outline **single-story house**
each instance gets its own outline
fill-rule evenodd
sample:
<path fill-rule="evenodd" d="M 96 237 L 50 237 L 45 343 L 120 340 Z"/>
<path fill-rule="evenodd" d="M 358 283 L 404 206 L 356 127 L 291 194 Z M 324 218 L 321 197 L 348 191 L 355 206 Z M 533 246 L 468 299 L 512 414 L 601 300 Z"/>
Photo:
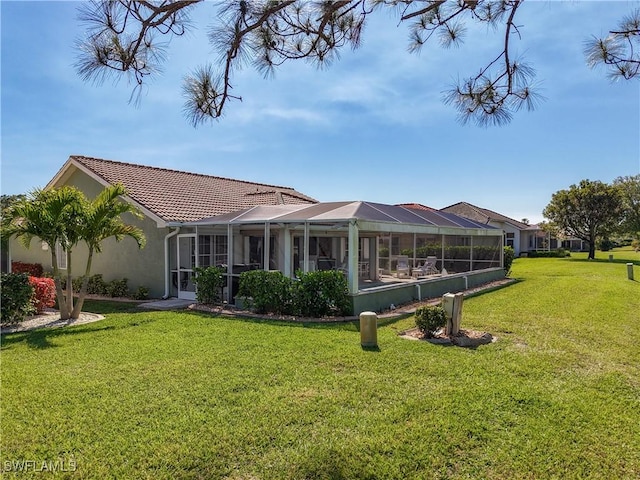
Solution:
<path fill-rule="evenodd" d="M 126 200 L 138 207 L 144 215 L 142 221 L 131 216 L 125 221 L 141 226 L 147 238 L 147 246 L 140 251 L 130 238 L 118 243 L 111 239 L 105 241 L 102 252 L 94 259 L 92 271 L 109 280 L 126 277 L 132 290 L 143 284 L 153 297 L 195 298 L 194 271 L 197 267 L 220 266 L 224 268 L 227 282 L 222 297 L 234 303 L 240 273 L 250 269 L 278 270 L 291 277 L 298 271 L 336 269 L 346 274 L 354 311 L 379 310 L 388 306 L 459 290 L 503 277 L 503 229 L 454 214 L 425 207 L 389 205 L 361 201 L 320 203 L 292 188 L 72 155 L 45 188 L 75 185 L 91 199 L 106 186 L 121 182 L 128 189 Z M 50 268 L 51 256 L 45 245 L 35 244 L 27 251 L 13 238 L 10 247 L 11 258 L 25 262 L 38 262 Z M 438 273 L 420 277 L 420 270 L 428 259 Z M 76 258 L 74 275 L 81 275 L 84 258 Z M 80 246 L 73 252 L 82 256 L 86 251 Z"/>
<path fill-rule="evenodd" d="M 548 233 L 543 230 L 537 225 L 531 225 L 511 218 L 491 210 L 479 207 L 475 205 L 465 202 L 461 202 L 442 208 L 441 211 L 452 213 L 475 221 L 485 225 L 491 225 L 504 231 L 504 245 L 513 247 L 517 257 L 530 251 L 547 250 L 558 248 L 558 241 Z"/>
<path fill-rule="evenodd" d="M 167 266 L 169 257 L 175 255 L 180 229 L 176 225 L 257 205 L 307 205 L 317 203 L 315 199 L 301 193 L 290 187 L 272 185 L 95 158 L 73 155 L 66 162 L 45 188 L 53 188 L 69 185 L 77 187 L 89 198 L 93 198 L 106 186 L 122 183 L 128 191 L 126 200 L 139 208 L 143 215 L 141 220 L 128 215 L 125 222 L 139 226 L 145 232 L 147 243 L 143 249 L 139 249 L 133 240 L 126 238 L 118 244 L 111 238 L 104 242 L 102 252 L 94 256 L 92 273 L 101 273 L 106 281 L 127 277 L 130 289 L 135 290 L 141 285 L 149 289 L 150 296 L 156 298 L 175 295 L 175 279 L 172 280 Z M 9 253 L 11 260 L 42 264 L 45 270 L 51 270 L 51 253 L 42 249 L 49 247 L 33 241 L 28 251 L 15 238 L 10 240 Z M 80 256 L 74 262 L 74 276 L 83 274 L 86 250 L 82 244 L 73 251 Z M 60 266 L 64 268 L 64 256 L 60 255 Z M 221 246 L 212 245 L 213 251 Z"/>

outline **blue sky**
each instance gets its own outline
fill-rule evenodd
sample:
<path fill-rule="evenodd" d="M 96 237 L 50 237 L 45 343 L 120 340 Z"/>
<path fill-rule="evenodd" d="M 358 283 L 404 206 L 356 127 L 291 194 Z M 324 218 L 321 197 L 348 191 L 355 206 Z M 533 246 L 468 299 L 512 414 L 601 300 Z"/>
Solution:
<path fill-rule="evenodd" d="M 547 99 L 533 112 L 520 111 L 509 126 L 485 128 L 458 124 L 454 110 L 442 102 L 442 92 L 460 78 L 472 75 L 499 52 L 502 33 L 472 27 L 463 46 L 443 51 L 435 42 L 418 54 L 407 53 L 408 28 L 386 13 L 372 17 L 364 33 L 362 47 L 354 52 L 346 49 L 329 69 L 319 70 L 304 62 L 293 62 L 278 70 L 274 79 L 266 79 L 249 66 L 235 76 L 234 90 L 244 101 L 229 103 L 226 115 L 219 121 L 193 129 L 182 115 L 181 80 L 192 69 L 218 57 L 206 41 L 206 26 L 213 20 L 214 6 L 206 3 L 194 9 L 195 29 L 187 38 L 173 39 L 163 73 L 146 87 L 139 107 L 128 104 L 131 88 L 124 79 L 99 86 L 82 82 L 73 69 L 76 58 L 73 42 L 84 34 L 77 18 L 77 2 L 1 2 L 1 105 L 2 141 L 1 188 L 3 194 L 23 193 L 46 184 L 72 153 L 267 183 L 290 186 L 321 201 L 362 200 L 385 203 L 416 202 L 440 208 L 463 200 L 510 216 L 538 222 L 553 193 L 585 178 L 609 182 L 618 176 L 640 174 L 640 82 L 610 82 L 603 69 L 589 70 L 583 57 L 583 43 L 591 35 L 603 35 L 640 2 L 528 1 L 519 10 L 522 39 L 514 41 L 515 50 L 536 67 L 540 93 Z"/>

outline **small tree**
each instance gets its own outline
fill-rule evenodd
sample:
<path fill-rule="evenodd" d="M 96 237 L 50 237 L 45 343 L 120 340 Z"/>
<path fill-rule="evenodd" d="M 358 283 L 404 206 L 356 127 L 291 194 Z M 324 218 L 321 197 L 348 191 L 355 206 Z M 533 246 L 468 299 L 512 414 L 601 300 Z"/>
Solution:
<path fill-rule="evenodd" d="M 120 200 L 120 197 L 126 194 L 126 188 L 121 184 L 104 188 L 93 201 L 86 203 L 81 216 L 81 221 L 78 229 L 79 237 L 87 244 L 88 254 L 83 281 L 77 302 L 72 312 L 72 318 L 79 318 L 87 292 L 87 288 L 90 276 L 93 254 L 101 252 L 101 243 L 106 239 L 112 237 L 118 242 L 127 237 L 134 238 L 139 248 L 143 248 L 146 242 L 144 234 L 140 228 L 132 225 L 125 224 L 122 219 L 122 214 L 129 213 L 138 217 L 142 216 L 132 204 Z"/>
<path fill-rule="evenodd" d="M 13 204 L 4 212 L 2 225 L 4 237 L 8 238 L 14 236 L 20 238 L 24 246 L 28 249 L 33 238 L 38 238 L 45 242 L 49 245 L 52 259 L 53 273 L 61 319 L 69 319 L 73 309 L 73 297 L 71 277 L 71 248 L 78 241 L 77 232 L 77 225 L 86 201 L 83 194 L 78 190 L 71 187 L 63 187 L 59 189 L 45 190 L 37 189 Z M 56 244 L 60 244 L 64 253 L 67 257 L 67 295 L 65 296 L 62 288 L 61 273 L 58 267 Z"/>
<path fill-rule="evenodd" d="M 619 177 L 614 180 L 614 186 L 619 190 L 622 201 L 622 206 L 623 212 L 622 221 L 620 225 L 620 233 L 626 234 L 630 234 L 635 238 L 640 240 L 640 174 L 633 176 Z"/>
<path fill-rule="evenodd" d="M 442 328 L 446 325 L 447 319 L 445 310 L 440 306 L 428 306 L 417 307 L 415 314 L 416 325 L 426 338 L 431 338 L 436 331 Z"/>
<path fill-rule="evenodd" d="M 101 242 L 113 236 L 118 242 L 126 236 L 134 238 L 141 249 L 145 242 L 144 233 L 137 227 L 124 224 L 120 216 L 126 212 L 138 214 L 134 206 L 118 198 L 126 193 L 123 185 L 115 185 L 104 189 L 93 201 L 89 202 L 83 193 L 74 187 L 64 186 L 58 189 L 44 190 L 35 190 L 26 197 L 18 201 L 6 210 L 2 223 L 3 237 L 15 236 L 20 238 L 27 249 L 34 237 L 39 238 L 50 246 L 55 284 L 61 319 L 79 318 L 86 293 L 93 255 L 100 250 Z M 89 251 L 84 278 L 77 303 L 74 309 L 73 296 L 72 267 L 72 250 L 81 240 L 87 244 Z M 67 259 L 66 280 L 66 297 L 62 288 L 61 273 L 58 267 L 56 244 L 60 244 Z"/>
<path fill-rule="evenodd" d="M 568 190 L 561 190 L 553 194 L 551 201 L 543 211 L 543 215 L 550 220 L 552 224 L 567 235 L 578 238 L 588 243 L 589 247 L 588 259 L 595 259 L 596 238 L 604 236 L 615 230 L 620 222 L 622 213 L 622 204 L 619 192 L 616 188 L 599 181 L 582 180 L 578 185 L 571 185 Z"/>

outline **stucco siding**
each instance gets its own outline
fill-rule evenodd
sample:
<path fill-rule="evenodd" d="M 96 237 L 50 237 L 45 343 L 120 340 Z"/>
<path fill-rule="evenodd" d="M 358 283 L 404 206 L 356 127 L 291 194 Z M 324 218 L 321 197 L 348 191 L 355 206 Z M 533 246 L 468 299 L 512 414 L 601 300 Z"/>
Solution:
<path fill-rule="evenodd" d="M 156 222 L 147 217 L 139 219 L 127 213 L 123 218 L 126 223 L 136 225 L 142 229 L 146 237 L 146 246 L 141 250 L 132 238 L 125 238 L 117 243 L 113 237 L 102 242 L 102 252 L 94 254 L 92 265 L 91 274 L 102 274 L 105 281 L 127 278 L 130 291 L 134 291 L 140 286 L 148 287 L 151 298 L 158 298 L 164 295 L 164 236 L 171 231 L 167 228 L 158 228 Z M 42 250 L 40 240 L 34 239 L 29 250 L 22 247 L 16 239 L 11 239 L 11 260 L 42 264 L 46 271 L 52 271 L 51 252 Z M 93 198 L 105 187 L 81 171 L 75 170 L 64 183 L 76 187 L 89 198 Z M 72 264 L 72 274 L 74 278 L 84 274 L 87 256 L 87 247 L 81 243 L 73 249 Z"/>

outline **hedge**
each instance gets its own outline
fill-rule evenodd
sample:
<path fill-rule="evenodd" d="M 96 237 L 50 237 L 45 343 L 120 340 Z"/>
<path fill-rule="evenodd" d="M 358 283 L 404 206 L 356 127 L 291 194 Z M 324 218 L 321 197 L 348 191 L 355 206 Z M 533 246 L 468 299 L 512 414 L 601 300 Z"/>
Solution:
<path fill-rule="evenodd" d="M 0 276 L 0 282 L 2 283 L 0 303 L 0 319 L 2 323 L 16 323 L 22 321 L 27 315 L 31 315 L 35 310 L 31 301 L 33 296 L 34 290 L 29 281 L 28 275 L 24 273 L 2 273 Z"/>

